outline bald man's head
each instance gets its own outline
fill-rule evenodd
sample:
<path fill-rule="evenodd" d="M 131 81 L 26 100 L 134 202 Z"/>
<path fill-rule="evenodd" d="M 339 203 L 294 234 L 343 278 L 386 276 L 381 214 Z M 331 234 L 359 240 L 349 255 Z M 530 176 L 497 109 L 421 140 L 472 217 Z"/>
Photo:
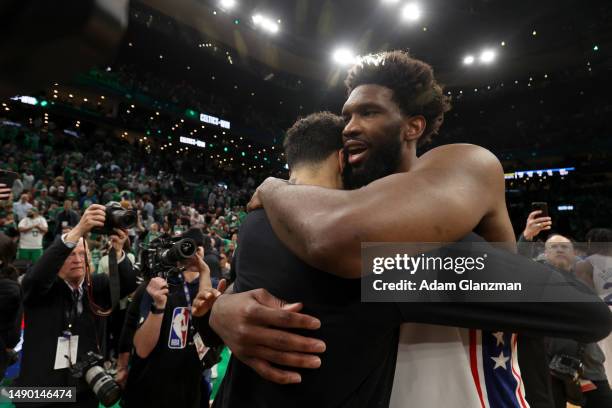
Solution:
<path fill-rule="evenodd" d="M 545 241 L 545 256 L 548 263 L 558 268 L 570 272 L 575 260 L 575 254 L 574 247 L 571 240 L 568 238 L 558 234 L 553 234 Z"/>

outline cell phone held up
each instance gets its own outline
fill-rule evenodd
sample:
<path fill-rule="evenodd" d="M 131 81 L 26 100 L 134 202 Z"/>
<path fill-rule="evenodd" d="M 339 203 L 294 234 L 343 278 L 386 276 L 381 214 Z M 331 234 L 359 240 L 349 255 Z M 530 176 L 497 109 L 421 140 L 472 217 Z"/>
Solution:
<path fill-rule="evenodd" d="M 549 215 L 548 206 L 547 202 L 532 202 L 531 205 L 531 211 L 541 211 L 541 213 L 537 215 L 538 218 L 543 217 L 548 217 Z"/>

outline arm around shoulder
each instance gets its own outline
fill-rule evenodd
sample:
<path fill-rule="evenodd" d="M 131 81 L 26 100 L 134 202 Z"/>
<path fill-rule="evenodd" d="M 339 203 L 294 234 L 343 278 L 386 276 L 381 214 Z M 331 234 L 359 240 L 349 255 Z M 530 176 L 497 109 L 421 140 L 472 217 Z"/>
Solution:
<path fill-rule="evenodd" d="M 391 175 L 375 181 L 360 189 L 352 191 L 332 191 L 340 196 L 334 200 L 328 200 L 331 207 L 319 209 L 318 217 L 308 221 L 302 221 L 307 231 L 306 252 L 307 262 L 318 268 L 344 277 L 355 278 L 360 276 L 360 254 L 362 242 L 455 242 L 474 230 L 482 220 L 500 207 L 500 200 L 504 200 L 504 183 L 503 170 L 498 159 L 486 149 L 471 145 L 450 145 L 436 148 L 422 156 L 410 171 Z"/>

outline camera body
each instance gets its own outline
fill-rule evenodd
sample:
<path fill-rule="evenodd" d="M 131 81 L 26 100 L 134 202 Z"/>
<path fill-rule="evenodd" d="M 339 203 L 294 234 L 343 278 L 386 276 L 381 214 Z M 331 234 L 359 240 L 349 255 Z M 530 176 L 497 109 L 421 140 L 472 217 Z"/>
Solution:
<path fill-rule="evenodd" d="M 160 277 L 167 279 L 169 275 L 179 274 L 184 268 L 176 264 L 195 255 L 197 249 L 197 245 L 193 239 L 176 237 L 172 238 L 168 234 L 164 234 L 151 242 L 147 248 L 142 247 L 141 256 L 141 261 L 137 266 L 145 280 L 155 277 Z"/>
<path fill-rule="evenodd" d="M 101 403 L 106 407 L 110 407 L 117 403 L 121 396 L 121 391 L 119 386 L 110 375 L 106 373 L 100 364 L 104 358 L 90 350 L 82 360 L 73 365 L 69 368 L 71 375 L 76 378 L 84 378 L 87 383 Z"/>
<path fill-rule="evenodd" d="M 582 375 L 584 368 L 582 361 L 578 358 L 562 354 L 558 354 L 553 357 L 549 366 L 550 371 L 553 376 L 565 381 L 572 382 L 577 382 L 580 376 Z"/>
<path fill-rule="evenodd" d="M 109 235 L 113 234 L 115 228 L 124 229 L 128 229 L 134 227 L 137 222 L 137 214 L 134 210 L 124 209 L 118 202 L 109 202 L 106 206 L 105 212 L 106 212 L 104 227 L 99 228 L 95 228 L 91 231 L 98 234 Z"/>

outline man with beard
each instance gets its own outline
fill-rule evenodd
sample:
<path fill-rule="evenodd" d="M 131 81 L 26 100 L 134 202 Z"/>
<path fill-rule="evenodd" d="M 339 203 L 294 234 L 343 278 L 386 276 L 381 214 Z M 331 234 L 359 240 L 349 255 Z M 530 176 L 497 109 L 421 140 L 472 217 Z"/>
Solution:
<path fill-rule="evenodd" d="M 513 242 L 514 238 L 505 206 L 503 172 L 497 159 L 484 149 L 468 145 L 444 146 L 416 159 L 416 143 L 422 136 L 429 137 L 437 131 L 448 105 L 428 66 L 400 52 L 379 55 L 377 63 L 355 67 L 347 80 L 350 95 L 343 109 L 346 123 L 343 136 L 349 166 L 344 177 L 353 187 L 372 183 L 355 191 L 343 191 L 311 186 L 297 186 L 270 178 L 260 187 L 254 201 L 261 200 L 276 235 L 301 259 L 318 269 L 346 277 L 360 277 L 360 244 L 364 241 L 413 241 L 454 242 L 476 229 L 490 241 Z M 319 323 L 311 317 L 282 310 L 274 314 L 284 304 L 265 292 L 259 291 L 243 297 L 245 308 L 230 300 L 232 296 L 221 297 L 213 309 L 211 324 L 240 359 L 265 377 L 280 382 L 299 382 L 305 377 L 271 366 L 269 362 L 286 366 L 312 368 L 317 361 L 307 354 L 320 352 L 320 344 L 295 334 L 283 333 L 269 326 L 308 329 L 316 328 Z M 427 400 L 412 399 L 417 387 L 423 389 L 423 381 L 446 381 L 439 377 L 419 373 L 418 369 L 432 364 L 425 361 L 410 377 L 423 377 L 408 387 L 407 367 L 396 372 L 396 381 L 405 380 L 393 389 L 407 389 L 410 394 L 393 397 L 398 401 L 437 406 L 430 392 Z M 485 340 L 481 332 L 453 330 L 434 334 L 452 344 L 450 355 L 460 352 L 465 340 L 475 344 Z M 482 400 L 482 383 L 466 383 L 470 368 L 462 364 L 460 373 L 465 377 L 458 383 L 475 389 L 468 401 L 458 401 L 464 407 Z M 517 345 L 509 333 L 494 333 L 500 338 L 496 341 L 510 349 Z M 517 396 L 504 401 L 518 406 L 520 378 L 514 378 Z M 508 322 L 517 322 L 508 316 L 507 322 L 496 322 L 488 328 L 508 329 Z M 449 325 L 448 317 L 429 317 L 425 320 Z M 487 327 L 473 322 L 460 322 L 457 317 L 454 323 L 470 327 Z M 601 336 L 603 330 L 596 330 L 588 335 Z M 418 339 L 406 343 L 432 343 Z M 386 405 L 384 393 L 377 402 Z M 609 316 L 596 312 L 608 319 L 605 330 L 609 330 Z M 373 333 L 364 328 L 361 337 Z M 414 328 L 407 327 L 403 332 L 414 333 Z M 488 317 L 481 311 L 481 318 L 486 321 Z M 394 172 L 398 174 L 377 180 Z M 467 312 L 465 318 L 473 318 Z"/>

